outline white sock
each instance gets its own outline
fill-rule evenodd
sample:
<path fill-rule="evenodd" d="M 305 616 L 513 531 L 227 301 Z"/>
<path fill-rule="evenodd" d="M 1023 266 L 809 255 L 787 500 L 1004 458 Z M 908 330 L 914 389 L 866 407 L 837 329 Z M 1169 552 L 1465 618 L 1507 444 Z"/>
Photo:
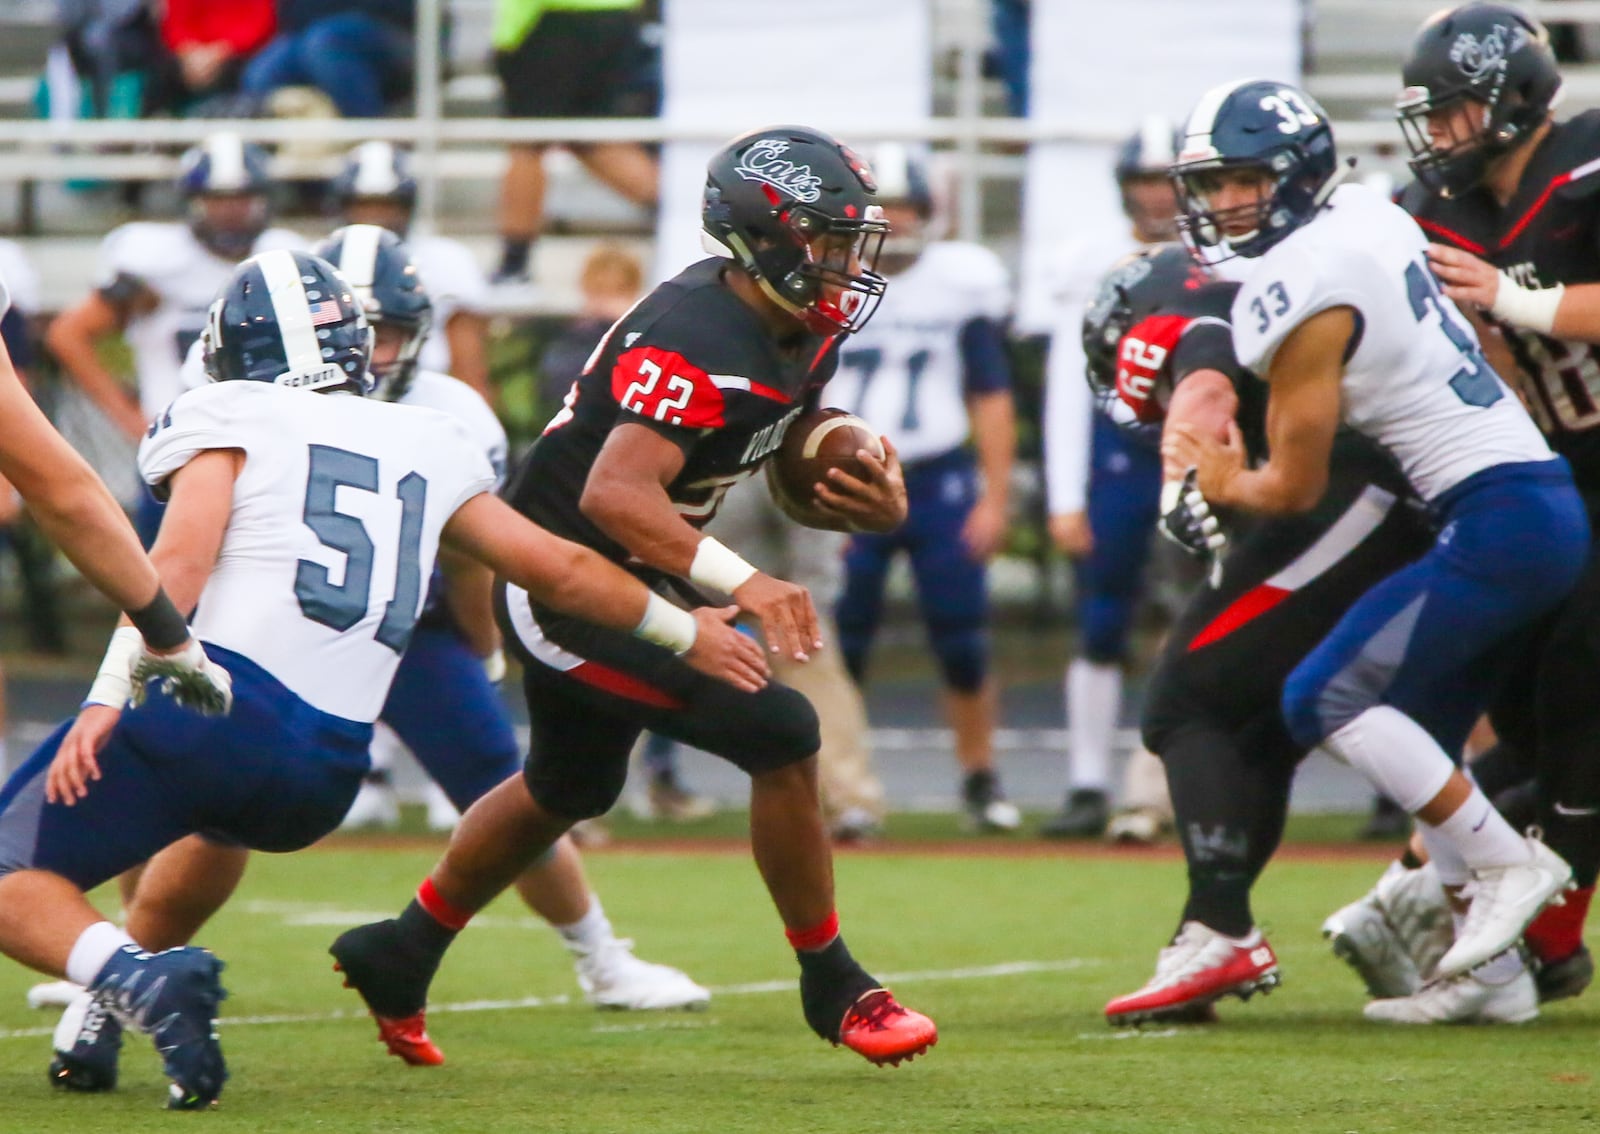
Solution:
<path fill-rule="evenodd" d="M 1449 888 L 1457 888 L 1465 885 L 1470 879 L 1470 870 L 1456 846 L 1438 829 L 1424 823 L 1419 823 L 1417 828 L 1442 886 Z"/>
<path fill-rule="evenodd" d="M 1523 864 L 1530 860 L 1531 853 L 1524 838 L 1509 825 L 1475 784 L 1468 798 L 1457 810 L 1435 829 L 1456 848 L 1468 867 L 1474 870 Z"/>
<path fill-rule="evenodd" d="M 136 944 L 125 931 L 107 920 L 92 924 L 82 932 L 72 948 L 67 961 L 65 972 L 68 979 L 86 988 L 90 987 L 111 957 L 124 946 Z"/>
<path fill-rule="evenodd" d="M 1110 769 L 1112 747 L 1121 704 L 1123 679 L 1121 666 L 1093 662 L 1080 658 L 1070 664 L 1065 681 L 1069 732 L 1069 789 L 1108 792 L 1111 780 Z"/>
<path fill-rule="evenodd" d="M 605 914 L 598 896 L 590 894 L 590 909 L 581 919 L 568 925 L 553 926 L 572 952 L 587 955 L 593 953 L 601 946 L 613 939 L 614 931 Z"/>
<path fill-rule="evenodd" d="M 1323 740 L 1322 748 L 1364 774 L 1371 784 L 1408 813 L 1414 814 L 1437 795 L 1455 772 L 1454 764 L 1430 734 L 1408 716 L 1389 706 L 1382 705 L 1367 709 Z"/>

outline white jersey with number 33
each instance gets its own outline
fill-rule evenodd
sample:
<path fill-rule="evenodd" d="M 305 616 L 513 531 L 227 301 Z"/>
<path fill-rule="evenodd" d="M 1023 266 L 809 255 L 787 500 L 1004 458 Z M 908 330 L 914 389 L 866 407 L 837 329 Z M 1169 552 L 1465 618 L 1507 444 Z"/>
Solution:
<path fill-rule="evenodd" d="M 375 721 L 423 603 L 442 529 L 463 502 L 493 488 L 496 479 L 482 448 L 459 422 L 437 411 L 243 381 L 229 381 L 190 390 L 159 415 L 139 452 L 139 468 L 147 483 L 158 485 L 206 449 L 238 449 L 246 456 L 234 488 L 232 512 L 216 565 L 203 591 L 193 624 L 198 638 L 250 658 L 313 708 L 351 721 Z"/>
<path fill-rule="evenodd" d="M 1426 260 L 1426 237 L 1407 213 L 1364 185 L 1344 185 L 1335 191 L 1327 208 L 1261 256 L 1231 309 L 1235 347 L 1240 362 L 1265 379 L 1287 333 L 1320 311 L 1345 306 L 1355 309 L 1357 344 L 1345 363 L 1342 384 L 1342 419 L 1390 451 L 1422 498 L 1431 500 L 1478 471 L 1501 464 L 1547 460 L 1554 456 L 1521 404 L 1490 367 L 1469 322 L 1441 292 Z"/>

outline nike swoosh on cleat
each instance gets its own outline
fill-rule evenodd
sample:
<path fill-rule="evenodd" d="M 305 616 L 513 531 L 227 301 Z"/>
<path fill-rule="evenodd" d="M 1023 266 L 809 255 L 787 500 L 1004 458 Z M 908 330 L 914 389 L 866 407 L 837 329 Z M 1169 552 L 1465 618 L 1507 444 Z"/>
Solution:
<path fill-rule="evenodd" d="M 1592 807 L 1570 808 L 1558 802 L 1554 802 L 1551 807 L 1555 814 L 1565 817 L 1593 817 L 1600 813 L 1600 808 Z"/>
<path fill-rule="evenodd" d="M 1492 804 L 1485 812 L 1478 822 L 1470 830 L 1475 833 L 1479 831 L 1484 825 L 1493 812 Z"/>

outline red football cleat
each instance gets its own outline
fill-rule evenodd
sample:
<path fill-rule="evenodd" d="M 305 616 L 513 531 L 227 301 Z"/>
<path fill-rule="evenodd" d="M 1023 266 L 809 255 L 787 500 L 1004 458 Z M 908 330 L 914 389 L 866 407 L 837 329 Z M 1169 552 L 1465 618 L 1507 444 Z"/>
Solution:
<path fill-rule="evenodd" d="M 1242 940 L 1230 939 L 1192 920 L 1184 924 L 1174 942 L 1161 951 L 1154 976 L 1141 990 L 1109 1001 L 1104 1011 L 1108 1022 L 1115 1026 L 1153 1022 L 1201 1022 L 1213 1018 L 1208 1010 L 1215 1001 L 1228 994 L 1247 999 L 1257 991 L 1265 993 L 1280 983 L 1275 953 L 1257 930 Z"/>
<path fill-rule="evenodd" d="M 937 1042 L 937 1028 L 932 1020 L 899 1004 L 888 990 L 879 988 L 863 994 L 844 1015 L 838 1041 L 877 1065 L 895 1065 L 925 1052 Z"/>
<path fill-rule="evenodd" d="M 445 1063 L 445 1056 L 428 1035 L 425 1028 L 425 1013 L 420 1012 L 415 1015 L 400 1019 L 391 1019 L 374 1015 L 382 1042 L 387 1046 L 389 1052 L 412 1066 L 437 1066 Z"/>

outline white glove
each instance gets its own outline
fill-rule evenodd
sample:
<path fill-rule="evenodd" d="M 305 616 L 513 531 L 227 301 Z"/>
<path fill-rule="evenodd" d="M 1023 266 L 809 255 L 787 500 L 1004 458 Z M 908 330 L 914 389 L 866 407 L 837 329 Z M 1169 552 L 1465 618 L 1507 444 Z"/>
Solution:
<path fill-rule="evenodd" d="M 130 701 L 136 706 L 144 701 L 147 681 L 160 678 L 162 691 L 180 705 L 207 716 L 228 715 L 232 704 L 231 677 L 227 671 L 208 657 L 198 640 L 191 636 L 185 647 L 177 654 L 157 655 L 143 648 L 133 667 Z"/>

